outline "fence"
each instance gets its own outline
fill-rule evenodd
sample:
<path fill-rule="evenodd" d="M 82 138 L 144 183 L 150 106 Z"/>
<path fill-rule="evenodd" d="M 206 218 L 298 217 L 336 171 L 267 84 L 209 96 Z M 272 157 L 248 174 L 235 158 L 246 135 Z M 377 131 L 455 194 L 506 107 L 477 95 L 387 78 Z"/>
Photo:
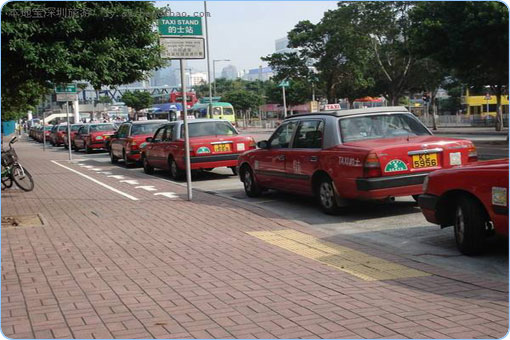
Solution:
<path fill-rule="evenodd" d="M 481 115 L 440 115 L 436 117 L 436 122 L 437 126 L 442 127 L 465 127 L 463 126 L 472 127 L 495 127 L 496 119 L 491 116 L 483 117 L 483 119 Z M 428 117 L 422 116 L 418 117 L 426 126 L 432 127 L 433 124 L 432 119 L 432 115 L 426 116 Z M 503 123 L 506 128 L 508 125 L 508 114 L 503 114 Z"/>

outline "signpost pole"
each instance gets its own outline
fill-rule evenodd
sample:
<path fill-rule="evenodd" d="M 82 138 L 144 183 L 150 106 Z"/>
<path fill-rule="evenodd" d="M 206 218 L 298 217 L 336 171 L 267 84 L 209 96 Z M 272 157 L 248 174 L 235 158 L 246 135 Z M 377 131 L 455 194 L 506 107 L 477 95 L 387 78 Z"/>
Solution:
<path fill-rule="evenodd" d="M 46 121 L 46 114 L 44 110 L 43 112 L 43 151 L 45 151 L 46 141 L 45 133 Z"/>
<path fill-rule="evenodd" d="M 180 59 L 181 77 L 181 86 L 183 95 L 182 96 L 182 102 L 184 115 L 183 119 L 184 123 L 185 155 L 186 177 L 187 185 L 187 200 L 190 201 L 192 200 L 192 185 L 191 180 L 190 157 L 190 153 L 189 136 L 187 114 L 187 108 L 186 101 L 187 103 L 186 88 L 186 84 L 184 71 L 185 67 L 185 59 Z"/>
<path fill-rule="evenodd" d="M 208 37 L 209 32 L 207 16 L 207 8 L 206 1 L 204 1 L 205 24 L 206 44 L 206 50 L 207 66 L 209 94 L 209 112 L 207 116 L 207 118 L 213 118 L 212 113 L 212 90 L 211 83 L 212 85 L 211 79 L 210 64 L 209 41 L 209 35 Z"/>
<path fill-rule="evenodd" d="M 285 86 L 282 86 L 283 103 L 284 109 L 284 118 L 287 118 L 287 114 L 286 99 Z"/>
<path fill-rule="evenodd" d="M 71 143 L 71 126 L 69 114 L 69 103 L 70 102 L 66 101 L 66 108 L 67 126 L 67 130 L 68 146 L 69 158 L 70 162 L 72 160 Z"/>

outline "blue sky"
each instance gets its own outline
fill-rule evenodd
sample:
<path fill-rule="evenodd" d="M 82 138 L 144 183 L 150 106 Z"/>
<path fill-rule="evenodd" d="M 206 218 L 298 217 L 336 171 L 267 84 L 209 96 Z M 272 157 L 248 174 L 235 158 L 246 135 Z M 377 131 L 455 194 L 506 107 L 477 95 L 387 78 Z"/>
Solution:
<path fill-rule="evenodd" d="M 211 59 L 230 59 L 231 62 L 217 63 L 217 72 L 229 64 L 233 64 L 240 70 L 254 68 L 265 64 L 261 62 L 260 57 L 274 52 L 275 40 L 286 36 L 287 32 L 293 28 L 295 24 L 301 20 L 309 20 L 314 23 L 318 22 L 322 17 L 325 11 L 336 8 L 337 1 L 207 1 L 207 7 L 211 15 L 208 19 L 210 34 L 210 47 Z M 203 12 L 203 1 L 159 1 L 155 4 L 159 7 L 168 5 L 173 12 L 179 12 L 186 11 L 189 15 L 196 11 Z M 197 70 L 206 70 L 205 61 L 188 61 L 189 66 Z"/>

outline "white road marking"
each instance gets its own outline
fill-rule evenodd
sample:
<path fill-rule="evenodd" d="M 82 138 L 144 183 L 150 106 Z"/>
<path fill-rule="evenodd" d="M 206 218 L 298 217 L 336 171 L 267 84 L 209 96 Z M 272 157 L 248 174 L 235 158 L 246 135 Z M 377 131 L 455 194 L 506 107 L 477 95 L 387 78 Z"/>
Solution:
<path fill-rule="evenodd" d="M 93 178 L 80 172 L 68 167 L 58 163 L 58 162 L 51 160 L 55 164 L 71 171 L 100 185 L 110 190 L 119 194 L 132 200 L 137 200 L 139 199 L 135 197 L 121 191 L 112 187 Z"/>
<path fill-rule="evenodd" d="M 178 196 L 173 192 L 159 192 L 161 193 L 156 193 L 153 195 L 159 195 L 164 196 L 170 198 L 178 198 Z"/>
<path fill-rule="evenodd" d="M 90 170 L 98 172 L 102 170 L 101 168 L 90 168 L 92 169 L 88 169 Z"/>
<path fill-rule="evenodd" d="M 93 166 L 89 165 L 81 165 L 80 163 L 80 166 L 88 169 L 93 168 Z"/>
<path fill-rule="evenodd" d="M 137 185 L 140 183 L 136 180 L 122 180 L 119 182 L 123 183 L 127 183 L 133 185 Z"/>
<path fill-rule="evenodd" d="M 112 173 L 113 172 L 105 171 L 98 171 L 97 173 L 108 175 L 111 175 Z"/>
<path fill-rule="evenodd" d="M 125 178 L 125 176 L 123 175 L 110 175 L 106 176 L 109 177 L 121 180 Z"/>
<path fill-rule="evenodd" d="M 138 186 L 134 188 L 140 188 L 147 191 L 156 191 L 157 189 L 153 186 Z"/>

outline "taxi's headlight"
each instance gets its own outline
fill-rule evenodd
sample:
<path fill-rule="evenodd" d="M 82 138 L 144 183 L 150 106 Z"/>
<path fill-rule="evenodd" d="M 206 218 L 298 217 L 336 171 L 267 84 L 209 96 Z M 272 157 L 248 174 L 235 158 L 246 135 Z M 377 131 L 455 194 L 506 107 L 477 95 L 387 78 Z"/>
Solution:
<path fill-rule="evenodd" d="M 422 186 L 422 189 L 424 193 L 427 191 L 429 182 L 429 176 L 426 176 Z"/>

